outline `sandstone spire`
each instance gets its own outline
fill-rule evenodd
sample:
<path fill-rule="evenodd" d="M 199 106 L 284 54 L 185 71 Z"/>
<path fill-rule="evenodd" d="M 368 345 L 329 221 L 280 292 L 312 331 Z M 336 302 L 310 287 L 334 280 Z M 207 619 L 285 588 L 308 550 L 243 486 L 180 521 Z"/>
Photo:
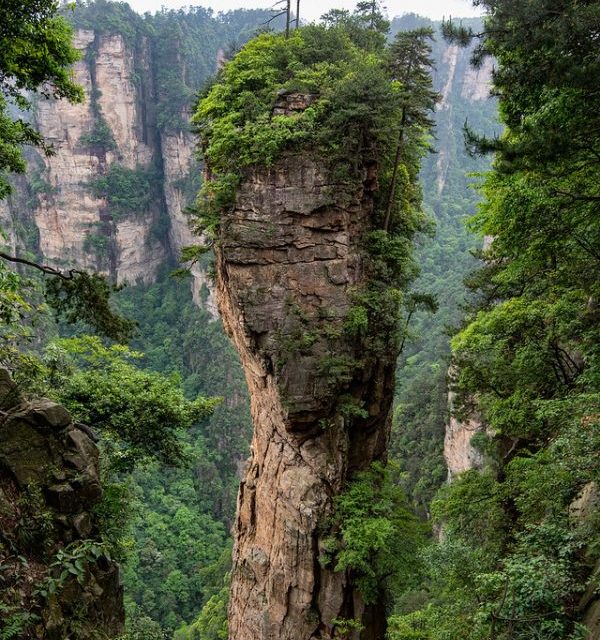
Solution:
<path fill-rule="evenodd" d="M 347 572 L 337 572 L 323 564 L 324 543 L 333 497 L 340 493 L 351 474 L 385 457 L 388 440 L 396 354 L 393 338 L 384 356 L 367 352 L 369 340 L 353 338 L 347 327 L 356 293 L 367 285 L 364 245 L 365 235 L 372 230 L 373 198 L 378 176 L 375 165 L 359 167 L 363 180 L 351 195 L 335 184 L 324 161 L 299 153 L 286 156 L 270 167 L 251 170 L 238 188 L 234 210 L 223 215 L 217 240 L 217 297 L 224 324 L 239 351 L 249 387 L 254 428 L 250 460 L 239 492 L 231 592 L 229 633 L 232 640 L 304 640 L 340 637 L 384 639 L 384 616 L 378 605 L 366 607 Z M 341 636 L 336 629 L 336 620 L 361 620 L 364 630 Z M 300 109 L 301 96 L 286 96 L 287 108 Z"/>

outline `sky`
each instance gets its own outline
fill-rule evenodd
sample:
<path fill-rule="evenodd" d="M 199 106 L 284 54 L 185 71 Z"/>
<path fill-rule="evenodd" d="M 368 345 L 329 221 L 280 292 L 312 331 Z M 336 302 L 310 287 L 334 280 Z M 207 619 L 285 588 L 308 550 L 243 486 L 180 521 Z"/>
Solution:
<path fill-rule="evenodd" d="M 480 11 L 472 5 L 471 0 L 384 0 L 384 5 L 387 9 L 388 16 L 392 17 L 406 13 L 414 13 L 434 19 L 440 19 L 444 17 L 469 17 L 481 15 Z M 216 11 L 225 11 L 238 8 L 270 8 L 276 0 L 128 0 L 129 4 L 137 11 L 141 13 L 148 11 L 154 12 L 164 7 L 170 9 L 175 9 L 190 5 L 211 7 Z M 315 20 L 331 8 L 354 8 L 357 0 L 301 0 L 301 18 Z M 295 8 L 295 0 L 292 3 Z"/>

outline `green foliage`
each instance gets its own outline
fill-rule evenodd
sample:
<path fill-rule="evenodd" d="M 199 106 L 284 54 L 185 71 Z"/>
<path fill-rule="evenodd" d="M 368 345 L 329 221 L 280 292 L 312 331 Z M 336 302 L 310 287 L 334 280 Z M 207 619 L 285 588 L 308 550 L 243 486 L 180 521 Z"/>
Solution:
<path fill-rule="evenodd" d="M 93 232 L 86 233 L 84 244 L 84 250 L 88 253 L 94 253 L 100 258 L 107 255 L 110 245 L 110 238 L 105 234 Z"/>
<path fill-rule="evenodd" d="M 141 356 L 120 345 L 105 347 L 97 337 L 84 337 L 59 340 L 51 353 L 50 370 L 51 382 L 58 385 L 53 392 L 78 421 L 92 425 L 103 433 L 103 441 L 114 469 L 130 469 L 136 461 L 154 457 L 166 464 L 181 462 L 184 456 L 179 437 L 182 430 L 189 429 L 193 424 L 209 415 L 215 405 L 215 401 L 198 398 L 192 401 L 186 400 L 179 385 L 180 379 L 175 375 L 168 377 L 152 372 L 139 370 L 132 362 Z M 77 369 L 63 363 L 65 359 L 83 368 Z"/>
<path fill-rule="evenodd" d="M 126 617 L 126 633 L 117 640 L 165 640 L 165 635 L 159 624 L 147 616 L 133 614 Z"/>
<path fill-rule="evenodd" d="M 26 300 L 25 293 L 26 295 L 27 282 L 20 276 L 7 268 L 4 262 L 0 262 L 0 338 L 5 345 L 11 345 L 19 336 L 23 334 L 22 321 L 29 315 L 32 310 L 32 304 Z"/>
<path fill-rule="evenodd" d="M 204 156 L 211 170 L 211 180 L 205 183 L 198 202 L 198 213 L 202 227 L 214 232 L 218 224 L 220 212 L 231 206 L 237 184 L 244 169 L 253 165 L 270 165 L 286 150 L 305 148 L 330 159 L 341 170 L 349 189 L 356 178 L 352 173 L 354 159 L 359 151 L 364 155 L 363 141 L 369 140 L 370 157 L 377 157 L 378 147 L 386 144 L 386 126 L 395 109 L 395 93 L 377 54 L 367 54 L 356 46 L 343 28 L 312 26 L 296 30 L 289 38 L 271 34 L 262 34 L 246 45 L 224 69 L 219 79 L 199 102 L 193 120 L 196 131 L 201 137 Z M 310 95 L 308 108 L 290 115 L 272 113 L 279 97 L 294 92 Z"/>
<path fill-rule="evenodd" d="M 173 640 L 228 640 L 227 608 L 229 596 L 229 586 L 227 585 L 207 601 L 196 621 L 188 627 L 183 627 L 175 632 Z"/>
<path fill-rule="evenodd" d="M 106 198 L 110 214 L 115 221 L 124 217 L 143 214 L 156 197 L 156 181 L 157 177 L 155 168 L 138 167 L 134 169 L 129 169 L 115 162 L 109 168 L 106 174 L 92 180 L 90 186 L 94 197 L 101 198 Z"/>
<path fill-rule="evenodd" d="M 42 137 L 31 125 L 21 118 L 13 117 L 13 106 L 25 111 L 31 107 L 29 100 L 24 97 L 24 91 L 36 92 L 45 97 L 66 98 L 77 103 L 83 99 L 83 90 L 72 82 L 69 66 L 79 58 L 76 51 L 71 45 L 71 29 L 65 20 L 57 16 L 58 3 L 53 0 L 27 0 L 23 2 L 6 2 L 0 8 L 0 23 L 3 27 L 0 33 L 0 200 L 11 190 L 5 175 L 11 172 L 25 172 L 25 163 L 21 152 L 22 145 L 32 145 L 44 148 Z"/>
<path fill-rule="evenodd" d="M 121 34 L 126 42 L 131 45 L 135 43 L 138 36 L 148 34 L 149 30 L 145 27 L 144 19 L 138 14 L 125 2 L 102 0 L 77 0 L 73 9 L 68 15 L 75 28 L 90 29 L 102 34 Z"/>
<path fill-rule="evenodd" d="M 110 555 L 102 543 L 92 539 L 84 539 L 72 543 L 58 550 L 49 566 L 49 573 L 37 589 L 37 593 L 45 599 L 59 594 L 69 582 L 75 580 L 81 585 L 85 585 L 89 565 L 94 564 L 101 558 L 105 557 L 110 560 Z"/>
<path fill-rule="evenodd" d="M 333 562 L 336 571 L 349 571 L 351 578 L 367 603 L 377 600 L 386 589 L 396 590 L 409 587 L 418 572 L 417 552 L 422 542 L 423 530 L 410 510 L 403 491 L 398 484 L 397 469 L 389 465 L 385 466 L 381 463 L 373 463 L 370 469 L 358 473 L 343 493 L 334 499 L 335 509 L 331 530 L 335 534 L 328 546 L 328 553 Z"/>
<path fill-rule="evenodd" d="M 491 240 L 481 255 L 486 265 L 468 281 L 475 293 L 463 328 L 451 341 L 457 370 L 458 417 L 464 419 L 477 409 L 492 438 L 485 447 L 491 463 L 485 473 L 467 472 L 440 492 L 431 509 L 444 531 L 443 541 L 427 553 L 430 600 L 419 612 L 420 631 L 430 639 L 576 639 L 586 637 L 578 605 L 583 591 L 596 588 L 592 570 L 598 559 L 597 506 L 590 504 L 588 515 L 574 511 L 573 499 L 598 482 L 599 421 L 598 318 L 594 305 L 598 297 L 597 256 L 594 249 L 600 230 L 595 203 L 600 166 L 593 150 L 598 139 L 596 81 L 584 82 L 581 73 L 596 73 L 597 61 L 588 55 L 595 46 L 595 32 L 590 27 L 599 8 L 566 0 L 558 7 L 543 3 L 480 3 L 491 12 L 485 23 L 483 43 L 476 55 L 494 54 L 499 66 L 494 78 L 496 90 L 501 96 L 501 115 L 508 129 L 502 137 L 489 139 L 467 132 L 467 142 L 477 151 L 496 151 L 496 161 L 483 186 L 485 200 L 471 226 Z M 458 40 L 469 40 L 469 32 L 458 29 L 451 34 Z M 398 625 L 408 627 L 411 615 L 398 618 Z"/>
<path fill-rule="evenodd" d="M 145 616 L 156 621 L 167 636 L 184 623 L 190 625 L 210 598 L 223 589 L 223 576 L 229 569 L 231 553 L 227 533 L 231 526 L 235 508 L 238 461 L 246 457 L 251 425 L 244 379 L 238 359 L 220 324 L 191 302 L 188 283 L 172 280 L 165 268 L 154 285 L 127 288 L 117 296 L 118 308 L 139 320 L 140 330 L 133 345 L 146 354 L 137 362 L 146 367 L 167 373 L 180 371 L 187 397 L 221 395 L 225 398 L 209 418 L 183 434 L 185 451 L 189 461 L 184 467 L 161 469 L 155 464 L 138 467 L 133 473 L 131 490 L 135 497 L 132 538 L 135 542 L 129 551 L 129 560 L 124 572 L 124 582 L 129 603 L 128 616 L 134 621 Z M 188 579 L 177 581 L 173 576 L 167 585 L 166 577 L 180 574 Z"/>
<path fill-rule="evenodd" d="M 0 603 L 0 612 L 3 617 L 0 628 L 0 640 L 17 640 L 22 637 L 22 634 L 40 619 L 38 615 L 32 612 L 24 611 L 14 612 L 4 604 Z"/>
<path fill-rule="evenodd" d="M 416 256 L 421 273 L 404 299 L 400 334 L 402 349 L 396 377 L 396 398 L 390 447 L 392 457 L 402 466 L 402 483 L 410 499 L 423 517 L 428 515 L 430 501 L 447 476 L 442 452 L 447 409 L 446 378 L 450 358 L 449 333 L 460 321 L 465 297 L 463 279 L 476 263 L 471 253 L 481 242 L 465 229 L 464 222 L 476 207 L 479 197 L 471 185 L 474 173 L 484 171 L 489 165 L 488 159 L 471 157 L 465 152 L 461 132 L 465 119 L 474 128 L 492 136 L 495 128 L 496 102 L 492 99 L 474 101 L 459 79 L 468 78 L 468 51 L 459 53 L 450 63 L 447 46 L 440 34 L 439 24 L 413 14 L 407 14 L 392 21 L 392 33 L 434 28 L 435 40 L 429 41 L 435 63 L 432 72 L 434 89 L 439 92 L 445 91 L 447 108 L 440 108 L 433 115 L 436 122 L 435 138 L 428 141 L 438 153 L 423 156 L 420 177 L 425 212 L 435 225 L 435 235 L 418 237 Z M 438 309 L 435 315 L 420 305 L 414 308 L 413 292 L 426 292 L 434 296 Z M 480 20 L 473 19 L 462 22 L 477 31 L 481 30 Z"/>
<path fill-rule="evenodd" d="M 111 477 L 109 470 L 105 468 L 102 479 L 102 485 L 103 493 L 100 501 L 92 508 L 92 514 L 95 519 L 103 546 L 108 552 L 112 558 L 119 562 L 126 562 L 132 544 L 131 533 L 131 522 L 134 510 L 131 483 L 125 479 L 121 478 L 117 481 Z"/>
<path fill-rule="evenodd" d="M 202 7 L 191 7 L 185 11 L 159 12 L 150 19 L 154 52 L 158 104 L 157 109 L 157 125 L 162 131 L 189 131 L 189 116 L 198 90 L 215 72 L 215 62 L 223 53 L 223 49 L 234 49 L 247 40 L 249 36 L 268 19 L 268 10 L 237 10 L 215 16 L 210 9 Z"/>
<path fill-rule="evenodd" d="M 80 137 L 79 143 L 85 146 L 94 147 L 100 147 L 105 150 L 112 150 L 116 149 L 116 143 L 114 139 L 114 136 L 106 120 L 98 113 L 95 118 L 92 130 L 88 133 L 84 134 Z"/>
<path fill-rule="evenodd" d="M 333 622 L 334 628 L 337 636 L 341 638 L 350 638 L 352 634 L 356 631 L 360 631 L 364 630 L 364 625 L 360 621 L 356 619 L 340 618 L 336 618 Z"/>
<path fill-rule="evenodd" d="M 48 551 L 56 541 L 56 532 L 54 528 L 52 514 L 46 506 L 44 497 L 39 486 L 35 484 L 29 484 L 19 499 L 16 510 L 18 515 L 14 524 L 14 531 L 15 541 L 24 552 L 43 558 Z"/>
<path fill-rule="evenodd" d="M 112 293 L 118 291 L 123 287 L 116 285 L 111 285 L 104 276 L 96 274 L 73 270 L 66 276 L 57 275 L 46 280 L 45 287 L 45 298 L 48 304 L 56 313 L 58 317 L 63 317 L 70 325 L 82 321 L 91 327 L 98 333 L 114 340 L 124 342 L 130 338 L 134 331 L 135 326 L 134 322 L 116 313 L 112 307 L 109 298 Z"/>

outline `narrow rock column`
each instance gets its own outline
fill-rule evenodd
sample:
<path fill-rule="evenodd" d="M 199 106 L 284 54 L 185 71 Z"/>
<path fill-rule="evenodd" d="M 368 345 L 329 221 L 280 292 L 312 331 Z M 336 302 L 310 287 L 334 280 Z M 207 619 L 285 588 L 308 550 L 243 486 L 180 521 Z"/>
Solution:
<path fill-rule="evenodd" d="M 375 166 L 362 168 L 362 182 L 351 195 L 332 182 L 323 162 L 304 154 L 284 157 L 269 169 L 257 169 L 247 175 L 238 190 L 235 209 L 223 217 L 216 250 L 218 303 L 226 329 L 239 351 L 249 387 L 254 428 L 251 455 L 239 492 L 229 617 L 230 640 L 301 640 L 335 638 L 335 619 L 361 619 L 365 629 L 346 637 L 383 640 L 386 628 L 380 605 L 365 606 L 346 573 L 322 566 L 323 542 L 334 496 L 341 492 L 349 475 L 385 457 L 389 434 L 396 351 L 393 347 L 382 359 L 364 351 L 365 342 L 351 338 L 345 326 L 355 295 L 365 284 L 364 236 L 371 228 L 373 192 L 377 185 Z M 359 417 L 347 407 L 361 407 Z"/>

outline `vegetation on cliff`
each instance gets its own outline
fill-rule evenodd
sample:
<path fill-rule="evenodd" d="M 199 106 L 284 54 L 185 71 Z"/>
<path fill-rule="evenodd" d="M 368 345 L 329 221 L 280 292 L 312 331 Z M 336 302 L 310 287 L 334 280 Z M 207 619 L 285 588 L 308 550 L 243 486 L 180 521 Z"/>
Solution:
<path fill-rule="evenodd" d="M 53 152 L 38 131 L 19 113 L 31 110 L 33 96 L 82 102 L 84 90 L 73 82 L 71 66 L 80 56 L 71 44 L 72 28 L 64 18 L 58 15 L 58 3 L 51 0 L 31 0 L 24 3 L 5 2 L 0 10 L 0 19 L 3 25 L 0 36 L 0 200 L 12 191 L 6 176 L 12 172 L 23 173 L 26 168 L 23 152 L 24 146 L 32 146 L 49 155 Z M 19 256 L 7 251 L 0 251 L 0 314 L 7 326 L 0 331 L 6 340 L 27 335 L 27 330 L 14 332 L 19 320 L 27 318 L 33 304 L 27 298 L 27 284 L 6 264 L 31 267 L 46 277 L 46 302 L 61 316 L 71 323 L 82 320 L 95 330 L 113 339 L 126 340 L 131 334 L 134 325 L 115 313 L 109 302 L 110 294 L 118 289 L 99 274 L 85 272 L 78 269 L 64 270 L 42 264 L 29 256 Z"/>
<path fill-rule="evenodd" d="M 361 352 L 377 356 L 398 348 L 401 332 L 399 321 L 401 304 L 435 308 L 434 302 L 429 296 L 404 296 L 417 271 L 412 255 L 412 238 L 425 226 L 417 177 L 421 157 L 428 148 L 426 136 L 432 123 L 428 115 L 437 100 L 431 88 L 429 30 L 423 29 L 399 35 L 389 49 L 379 28 L 388 29 L 387 21 L 365 20 L 365 10 L 359 8 L 355 14 L 333 12 L 324 18 L 324 24 L 296 29 L 291 35 L 263 34 L 248 43 L 224 69 L 199 102 L 193 120 L 210 176 L 201 189 L 195 211 L 200 229 L 215 239 L 222 213 L 233 208 L 237 186 L 251 167 L 267 167 L 286 154 L 303 150 L 322 160 L 335 182 L 335 197 L 354 194 L 363 182 L 362 167 L 377 165 L 376 203 L 364 248 L 370 275 L 368 288 L 357 292 L 344 329 L 363 345 Z M 359 362 L 338 360 L 322 364 L 335 376 L 344 378 Z"/>
<path fill-rule="evenodd" d="M 587 632 L 583 623 L 596 582 L 592 572 L 598 560 L 597 458 L 600 445 L 598 347 L 598 176 L 598 99 L 595 25 L 599 7 L 567 1 L 550 7 L 545 3 L 482 3 L 490 12 L 476 56 L 495 55 L 499 66 L 494 78 L 506 131 L 501 138 L 485 139 L 467 131 L 467 140 L 476 151 L 495 151 L 495 165 L 483 184 L 484 202 L 470 224 L 491 242 L 481 255 L 486 265 L 468 280 L 474 294 L 464 327 L 453 339 L 460 416 L 480 410 L 486 429 L 475 442 L 488 460 L 485 473 L 467 472 L 441 491 L 431 507 L 444 532 L 443 540 L 430 552 L 430 606 L 397 620 L 393 638 L 584 638 Z M 473 36 L 470 31 L 448 25 L 448 36 L 465 42 Z"/>
<path fill-rule="evenodd" d="M 466 323 L 453 342 L 464 417 L 476 402 L 490 430 L 474 439 L 489 467 L 483 474 L 469 471 L 431 500 L 446 473 L 441 456 L 446 395 L 446 326 L 457 323 L 460 276 L 474 261 L 467 251 L 472 242 L 459 225 L 477 197 L 467 193 L 465 171 L 483 168 L 485 160 L 469 164 L 453 147 L 453 126 L 438 128 L 436 145 L 447 155 L 427 157 L 422 177 L 426 207 L 438 223 L 438 237 L 418 250 L 424 274 L 417 286 L 438 293 L 442 307 L 435 320 L 418 311 L 411 317 L 417 340 L 407 341 L 398 385 L 392 453 L 405 473 L 380 486 L 380 470 L 359 479 L 344 498 L 330 562 L 352 563 L 368 594 L 375 570 L 410 550 L 411 579 L 426 574 L 418 587 L 400 578 L 393 587 L 396 598 L 389 636 L 395 640 L 580 638 L 583 614 L 594 595 L 590 572 L 597 555 L 597 515 L 587 516 L 598 480 L 598 216 L 596 3 L 537 1 L 525 6 L 519 2 L 495 2 L 481 42 L 500 62 L 496 77 L 507 134 L 497 139 L 468 138 L 472 147 L 496 152 L 496 165 L 483 187 L 486 200 L 471 228 L 495 239 L 483 255 L 486 267 L 469 279 L 474 292 Z M 226 639 L 227 532 L 232 518 L 237 466 L 245 455 L 249 429 L 247 398 L 239 364 L 218 325 L 191 305 L 185 285 L 169 283 L 164 273 L 156 285 L 119 292 L 119 308 L 140 325 L 132 346 L 145 354 L 131 359 L 131 352 L 110 348 L 100 364 L 81 360 L 82 342 L 53 345 L 42 358 L 36 336 L 56 332 L 52 322 L 36 312 L 44 300 L 34 281 L 0 266 L 0 310 L 3 364 L 20 363 L 16 378 L 31 392 L 32 384 L 70 405 L 79 419 L 101 420 L 105 467 L 145 459 L 129 474 L 104 479 L 106 497 L 96 516 L 111 550 L 128 556 L 125 575 L 130 623 L 128 640 L 161 640 L 204 608 L 197 622 L 178 631 L 176 638 Z M 335 11 L 327 15 L 324 28 L 301 29 L 287 41 L 270 33 L 261 36 L 228 67 L 206 98 L 223 150 L 243 151 L 235 165 L 219 165 L 220 151 L 215 146 L 215 171 L 225 175 L 221 204 L 229 204 L 239 176 L 255 163 L 269 163 L 292 149 L 310 148 L 338 160 L 341 182 L 352 185 L 352 131 L 344 126 L 379 128 L 353 101 L 362 95 L 379 114 L 379 99 L 397 124 L 402 122 L 402 85 L 389 82 L 381 32 L 369 28 L 369 15 Z M 141 18 L 124 4 L 97 2 L 76 8 L 75 24 L 108 35 L 121 32 L 134 49 L 151 42 L 160 104 L 156 115 L 161 133 L 187 129 L 185 114 L 195 91 L 210 73 L 219 48 L 234 50 L 263 13 L 216 18 L 204 9 Z M 398 138 L 404 142 L 401 125 L 380 135 L 387 163 L 383 168 L 372 252 L 396 257 L 401 274 L 414 274 L 404 247 L 421 220 L 415 161 L 424 148 L 418 126 L 413 147 L 397 174 L 396 201 L 388 236 L 383 232 Z M 51 45 L 65 62 L 73 58 L 66 27 L 36 35 L 37 26 L 11 19 L 20 6 L 5 3 L 0 11 L 0 64 L 27 49 L 25 41 L 56 35 Z M 147 203 L 149 175 L 114 168 L 96 188 L 113 202 L 116 217 Z M 20 519 L 13 531 L 29 545 L 48 540 L 48 513 L 31 487 L 13 511 Z M 22 170 L 17 143 L 42 143 L 36 132 L 12 119 L 1 104 L 0 170 Z M 400 481 L 422 514 L 432 515 L 445 531 L 443 541 L 420 552 L 413 567 L 414 523 L 395 487 Z M 491 108 L 480 102 L 465 108 L 458 87 L 444 105 L 455 130 L 466 117 L 475 133 L 482 131 Z M 16 591 L 2 602 L 1 634 L 16 638 L 38 614 L 23 610 Z M 270 116 L 276 101 L 294 91 L 314 95 L 308 114 Z M 382 299 L 377 292 L 356 301 L 345 328 L 359 336 L 369 325 L 369 305 Z M 207 421 L 189 424 L 196 395 L 226 395 Z M 83 314 L 100 329 L 98 307 L 68 304 L 58 288 L 55 303 L 74 321 Z M 115 138 L 99 113 L 96 127 L 79 142 L 111 149 Z M 27 570 L 14 558 L 0 571 L 7 581 L 25 579 Z M 60 555 L 67 568 L 92 550 L 75 547 Z M 145 440 L 134 406 L 153 427 L 152 445 Z M 155 376 L 147 370 L 181 373 L 185 398 L 176 379 Z M 148 455 L 172 462 L 183 455 L 188 466 L 166 468 Z M 391 26 L 414 29 L 428 24 L 410 17 Z M 439 43 L 432 44 L 439 67 L 450 64 Z M 410 544 L 393 535 L 388 522 L 400 519 L 393 530 L 407 533 Z M 389 497 L 381 511 L 372 498 L 375 490 Z M 398 234 L 400 252 L 390 252 L 389 236 Z M 419 297 L 406 297 L 405 321 Z M 440 191 L 437 182 L 445 161 L 450 165 Z M 393 274 L 386 266 L 379 272 L 386 287 Z M 26 346 L 27 355 L 16 356 L 15 340 Z M 30 12 L 53 3 L 25 3 Z M 107 283 L 93 279 L 104 299 Z M 303 82 L 289 80 L 303 66 Z M 339 630 L 349 631 L 353 621 L 340 621 Z M 352 64 L 365 76 L 352 78 Z M 122 515 L 132 517 L 131 534 Z M 154 399 L 162 413 L 151 414 Z M 466 42 L 469 32 L 454 34 Z"/>
<path fill-rule="evenodd" d="M 350 476 L 333 465 L 332 477 L 348 489 L 335 505 L 333 523 L 321 523 L 324 535 L 330 527 L 322 575 L 340 571 L 368 604 L 383 605 L 387 583 L 400 582 L 401 564 L 390 560 L 400 548 L 416 549 L 414 516 L 401 512 L 402 492 L 382 468 L 376 468 L 352 481 L 351 472 L 367 466 L 370 460 L 384 455 L 389 397 L 379 389 L 367 398 L 364 390 L 371 384 L 389 388 L 404 326 L 400 322 L 403 302 L 409 319 L 416 307 L 436 307 L 431 297 L 407 291 L 416 273 L 412 252 L 413 237 L 425 227 L 417 178 L 420 159 L 427 149 L 427 134 L 432 124 L 429 116 L 437 97 L 431 88 L 429 29 L 401 34 L 389 48 L 375 25 L 385 26 L 385 21 L 365 21 L 362 8 L 355 14 L 328 15 L 325 25 L 300 28 L 288 36 L 263 33 L 245 46 L 226 67 L 199 102 L 193 121 L 200 138 L 208 176 L 197 202 L 199 226 L 215 243 L 233 307 L 239 305 L 251 331 L 262 335 L 267 348 L 256 353 L 272 366 L 274 380 L 288 416 L 281 428 L 294 432 L 297 414 L 286 372 L 300 367 L 300 358 L 309 353 L 305 363 L 310 377 L 326 390 L 306 399 L 311 407 L 323 398 L 323 413 L 308 413 L 303 428 L 320 427 L 313 441 L 328 454 L 326 432 L 354 447 L 352 438 L 362 430 L 382 436 L 363 460 L 353 451 L 347 455 Z M 282 308 L 274 306 L 274 326 L 252 321 L 256 309 L 234 282 L 234 265 L 250 263 L 269 245 L 252 239 L 253 230 L 240 225 L 244 238 L 236 230 L 242 208 L 236 198 L 256 171 L 271 188 L 269 167 L 290 169 L 300 153 L 308 154 L 328 178 L 330 193 L 320 211 L 356 211 L 360 259 L 364 267 L 359 286 L 334 291 L 342 303 L 351 302 L 348 313 L 328 318 L 327 294 L 317 296 L 317 304 L 307 303 L 301 284 Z M 344 634 L 361 620 L 332 620 L 330 612 L 318 607 L 311 613 L 289 604 L 300 625 L 320 624 Z M 248 608 L 250 624 L 234 619 L 246 635 L 256 633 L 257 610 L 255 601 Z M 239 555 L 233 575 L 239 597 L 248 584 Z M 276 482 L 255 458 L 256 482 Z M 317 515 L 328 500 L 326 489 L 314 504 Z M 240 540 L 249 527 L 239 524 L 238 549 L 248 550 Z M 297 556 L 309 559 L 315 548 L 305 551 L 303 542 Z M 238 252 L 229 264 L 227 251 L 233 244 Z M 256 289 L 265 270 L 255 269 Z M 273 203 L 255 208 L 258 218 Z M 286 266 L 285 259 L 275 266 L 275 273 Z M 230 609 L 239 613 L 243 605 L 239 602 Z M 304 400 L 301 384 L 295 397 Z M 265 573 L 276 570 L 265 561 Z M 257 420 L 255 427 L 260 435 L 263 424 Z M 385 626 L 382 620 L 365 624 Z M 365 486 L 379 489 L 370 495 Z M 289 182 L 301 191 L 306 187 Z M 355 615 L 363 616 L 359 604 Z"/>

